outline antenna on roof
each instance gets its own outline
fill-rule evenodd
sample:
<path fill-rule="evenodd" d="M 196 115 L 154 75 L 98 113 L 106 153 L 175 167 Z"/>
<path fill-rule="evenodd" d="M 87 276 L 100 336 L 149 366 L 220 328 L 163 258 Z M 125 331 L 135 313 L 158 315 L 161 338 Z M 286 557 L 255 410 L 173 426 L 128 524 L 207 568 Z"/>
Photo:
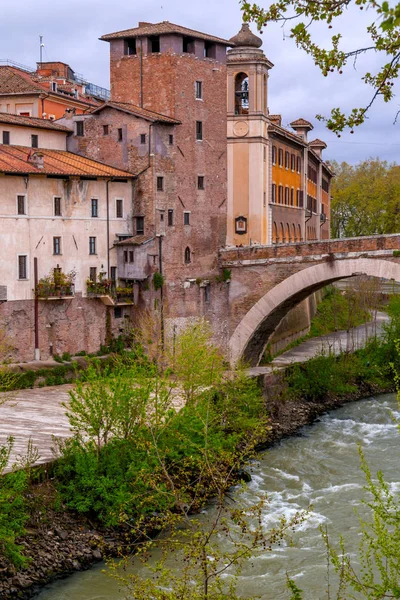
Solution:
<path fill-rule="evenodd" d="M 44 45 L 43 40 L 43 35 L 41 35 L 39 36 L 40 40 L 40 65 L 42 62 L 42 57 Z"/>

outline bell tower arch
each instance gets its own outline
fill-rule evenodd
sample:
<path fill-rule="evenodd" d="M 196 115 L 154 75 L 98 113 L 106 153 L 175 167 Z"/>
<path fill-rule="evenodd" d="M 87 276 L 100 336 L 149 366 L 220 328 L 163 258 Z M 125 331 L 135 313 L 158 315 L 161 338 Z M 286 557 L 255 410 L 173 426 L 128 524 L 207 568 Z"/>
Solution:
<path fill-rule="evenodd" d="M 269 244 L 268 193 L 269 183 L 268 108 L 268 71 L 274 66 L 266 57 L 261 49 L 262 40 L 251 32 L 249 25 L 245 23 L 238 34 L 229 40 L 235 45 L 227 54 L 227 74 L 228 78 L 227 95 L 228 179 L 228 222 L 227 243 L 235 245 L 255 243 Z"/>

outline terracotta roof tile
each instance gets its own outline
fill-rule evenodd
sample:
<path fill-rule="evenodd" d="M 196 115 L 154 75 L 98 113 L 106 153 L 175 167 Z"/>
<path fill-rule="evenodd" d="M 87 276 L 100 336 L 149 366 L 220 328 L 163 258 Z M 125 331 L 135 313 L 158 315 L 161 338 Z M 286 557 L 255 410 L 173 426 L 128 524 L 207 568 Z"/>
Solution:
<path fill-rule="evenodd" d="M 5 66 L 0 66 L 0 95 L 7 95 L 11 94 L 15 95 L 20 94 L 37 94 L 45 92 L 49 95 L 65 99 L 67 95 L 60 93 L 54 92 L 50 90 L 48 85 L 44 85 L 40 82 L 40 78 L 33 73 L 29 73 L 15 67 Z M 68 100 L 72 100 L 92 106 L 98 106 L 98 101 L 94 100 L 90 100 L 85 96 L 79 95 L 79 98 L 73 98 L 68 96 Z"/>
<path fill-rule="evenodd" d="M 308 121 L 302 118 L 300 118 L 290 123 L 290 126 L 293 128 L 300 127 L 298 128 L 305 127 L 310 128 L 311 131 L 313 129 L 313 125 Z"/>
<path fill-rule="evenodd" d="M 120 38 L 148 36 L 167 34 L 175 33 L 221 44 L 228 46 L 234 46 L 233 42 L 207 34 L 165 21 L 156 24 L 146 23 L 141 26 L 101 36 L 100 40 L 107 41 Z"/>
<path fill-rule="evenodd" d="M 146 243 L 154 239 L 154 236 L 138 235 L 134 236 L 114 243 L 115 246 L 119 246 L 130 245 L 128 246 L 137 245 L 141 245 Z"/>
<path fill-rule="evenodd" d="M 109 107 L 126 112 L 135 116 L 138 116 L 154 122 L 162 122 L 172 124 L 180 124 L 180 121 L 168 116 L 160 114 L 150 110 L 139 107 L 133 104 L 129 103 L 116 102 L 112 101 L 113 102 L 107 102 L 103 104 L 99 107 L 90 112 L 93 114 L 99 112 L 105 108 Z"/>
<path fill-rule="evenodd" d="M 53 122 L 54 121 L 39 118 L 29 117 L 16 115 L 8 113 L 4 113 L 0 112 L 0 123 L 24 126 L 25 127 L 30 127 L 42 129 L 46 129 L 60 131 L 69 132 L 72 130 L 67 127 Z"/>
<path fill-rule="evenodd" d="M 84 176 L 130 178 L 134 177 L 134 174 L 101 163 L 66 151 L 43 149 L 33 149 L 29 147 L 5 145 L 0 145 L 0 173 L 32 174 Z M 40 168 L 34 165 L 28 158 L 35 152 L 42 154 L 44 158 L 44 167 Z"/>
<path fill-rule="evenodd" d="M 294 142 L 304 147 L 308 146 L 307 145 L 307 141 L 306 143 L 301 137 L 294 133 L 289 131 L 286 129 L 280 126 L 276 123 L 274 123 L 269 127 L 269 131 L 285 137 Z"/>
<path fill-rule="evenodd" d="M 325 148 L 327 148 L 327 144 L 323 141 L 317 138 L 317 139 L 314 140 L 310 142 L 309 143 L 310 146 Z"/>

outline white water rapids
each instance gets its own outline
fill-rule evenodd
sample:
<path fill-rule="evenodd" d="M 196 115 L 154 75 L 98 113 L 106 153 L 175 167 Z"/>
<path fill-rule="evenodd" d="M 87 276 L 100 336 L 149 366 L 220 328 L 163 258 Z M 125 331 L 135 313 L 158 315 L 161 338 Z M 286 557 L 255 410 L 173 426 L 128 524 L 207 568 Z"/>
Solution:
<path fill-rule="evenodd" d="M 298 527 L 293 537 L 293 544 L 283 544 L 252 559 L 244 568 L 239 580 L 238 593 L 243 598 L 260 597 L 264 600 L 282 600 L 290 598 L 285 586 L 286 571 L 304 591 L 304 597 L 308 600 L 326 599 L 327 577 L 326 551 L 317 526 L 327 524 L 331 543 L 337 542 L 339 535 L 343 533 L 347 550 L 355 557 L 359 542 L 359 522 L 354 510 L 358 507 L 362 511 L 361 499 L 366 497 L 364 490 L 364 475 L 360 469 L 356 443 L 361 442 L 368 463 L 373 473 L 381 469 L 394 491 L 400 492 L 400 435 L 391 417 L 391 411 L 399 418 L 400 414 L 395 395 L 388 394 L 353 403 L 326 415 L 313 425 L 302 429 L 301 436 L 288 439 L 262 454 L 252 467 L 252 480 L 244 492 L 234 491 L 249 505 L 255 503 L 259 494 L 267 492 L 270 501 L 263 518 L 267 524 L 274 525 L 282 514 L 289 516 L 312 505 L 309 518 Z M 120 600 L 126 596 L 115 581 L 100 573 L 105 565 L 101 564 L 91 569 L 50 585 L 37 596 L 37 600 Z M 210 520 L 211 505 L 202 518 Z M 331 582 L 334 587 L 334 576 L 331 572 Z"/>

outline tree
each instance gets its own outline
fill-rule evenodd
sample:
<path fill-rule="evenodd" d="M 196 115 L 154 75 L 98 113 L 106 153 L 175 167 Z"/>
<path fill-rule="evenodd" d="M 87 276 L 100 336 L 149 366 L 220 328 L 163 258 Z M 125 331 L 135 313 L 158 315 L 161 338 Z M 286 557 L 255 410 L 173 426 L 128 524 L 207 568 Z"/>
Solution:
<path fill-rule="evenodd" d="M 324 121 L 329 129 L 338 134 L 348 128 L 352 131 L 365 121 L 368 111 L 378 97 L 382 97 L 385 103 L 393 99 L 393 86 L 400 69 L 400 3 L 389 5 L 389 1 L 363 0 L 278 0 L 265 9 L 246 0 L 240 0 L 245 21 L 256 21 L 259 31 L 270 22 L 290 23 L 290 34 L 297 46 L 310 55 L 325 77 L 335 71 L 341 74 L 348 63 L 354 63 L 361 54 L 378 53 L 381 60 L 381 65 L 377 73 L 366 72 L 361 79 L 372 88 L 371 98 L 362 106 L 354 108 L 346 115 L 337 107 L 332 109 L 329 119 L 317 114 L 318 119 Z M 335 21 L 352 5 L 357 6 L 361 10 L 368 10 L 372 16 L 371 22 L 366 29 L 370 42 L 364 47 L 343 50 L 341 46 L 341 33 L 330 36 L 331 48 L 327 49 L 315 42 L 312 32 L 312 25 L 322 22 L 331 30 Z"/>
<path fill-rule="evenodd" d="M 331 217 L 331 232 L 333 237 L 353 237 L 367 235 L 396 233 L 400 229 L 400 168 L 378 159 L 370 159 L 353 166 L 344 162 L 340 164 L 336 163 L 332 165 L 336 175 L 333 181 L 332 190 Z"/>

